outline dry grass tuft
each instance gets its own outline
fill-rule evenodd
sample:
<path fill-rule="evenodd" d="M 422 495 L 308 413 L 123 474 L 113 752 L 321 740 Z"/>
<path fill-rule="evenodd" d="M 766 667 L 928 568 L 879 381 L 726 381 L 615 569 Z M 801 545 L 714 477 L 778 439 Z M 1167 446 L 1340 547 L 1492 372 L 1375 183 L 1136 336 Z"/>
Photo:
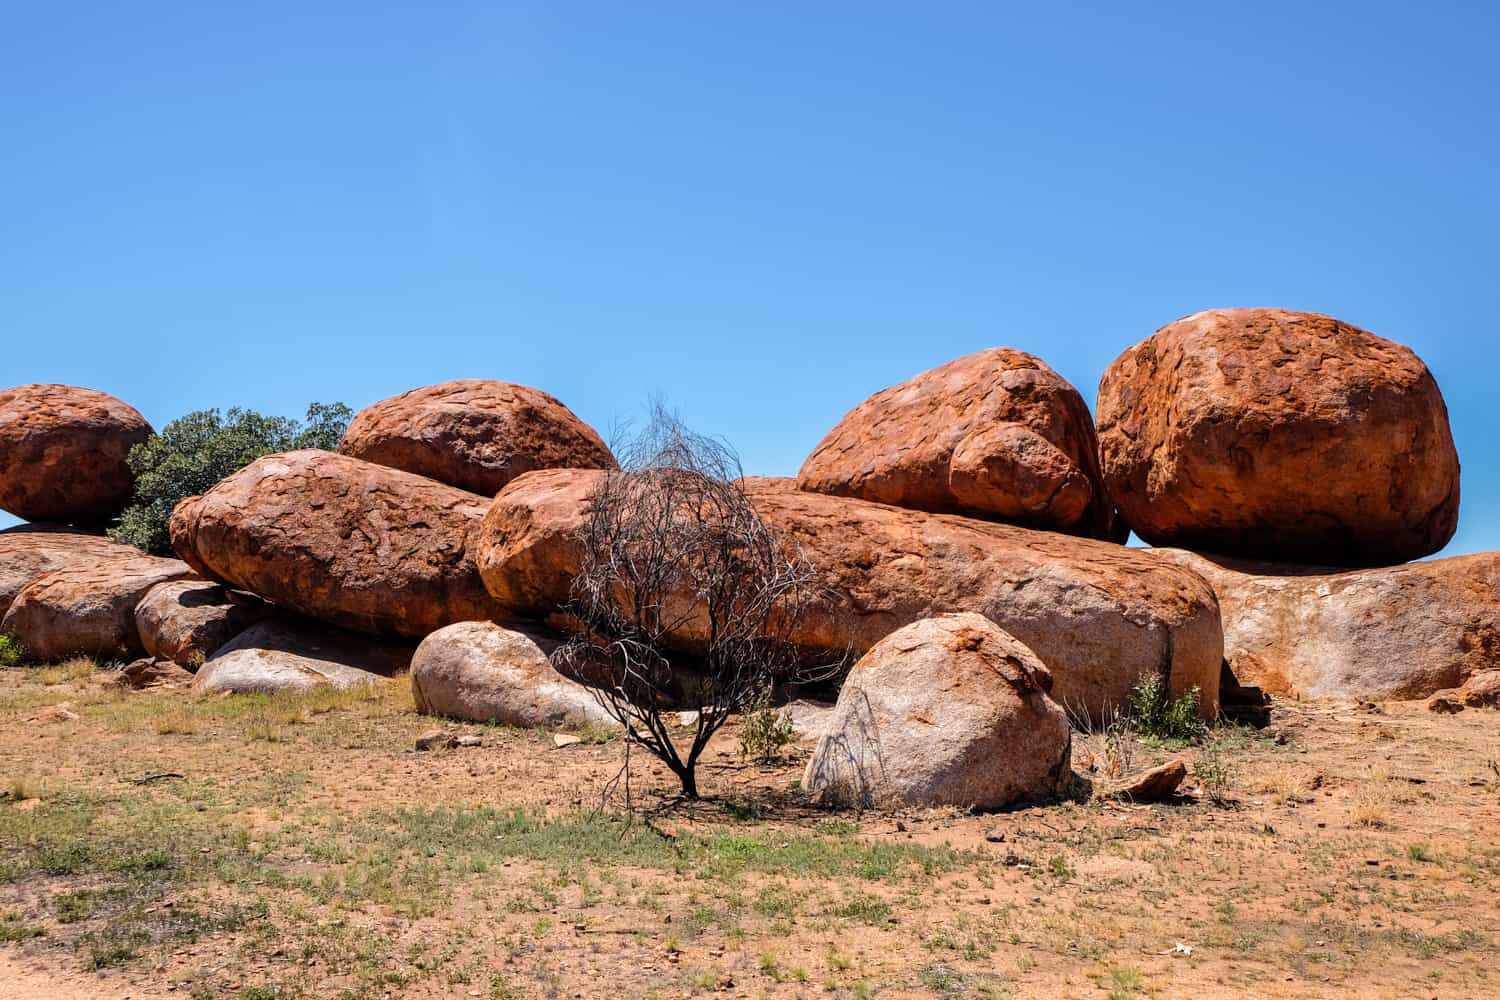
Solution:
<path fill-rule="evenodd" d="M 77 656 L 58 663 L 39 668 L 36 677 L 45 686 L 52 686 L 84 680 L 94 675 L 99 670 L 99 664 L 93 657 Z"/>

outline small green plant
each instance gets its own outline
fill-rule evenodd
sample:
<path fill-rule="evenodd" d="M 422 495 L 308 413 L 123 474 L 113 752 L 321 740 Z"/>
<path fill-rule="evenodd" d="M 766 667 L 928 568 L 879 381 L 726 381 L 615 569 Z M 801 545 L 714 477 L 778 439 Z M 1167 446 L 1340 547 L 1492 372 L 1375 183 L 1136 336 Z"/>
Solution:
<path fill-rule="evenodd" d="M 1413 861 L 1421 863 L 1435 863 L 1435 857 L 1427 846 L 1422 844 L 1409 844 L 1407 850 L 1408 858 Z"/>
<path fill-rule="evenodd" d="M 1110 1000 L 1125 1000 L 1136 995 L 1142 989 L 1142 981 L 1139 972 L 1131 968 L 1121 967 L 1111 970 L 1110 977 Z"/>
<path fill-rule="evenodd" d="M 791 717 L 772 708 L 766 698 L 758 698 L 752 709 L 744 715 L 740 743 L 742 756 L 768 763 L 778 760 L 785 747 L 793 741 L 794 733 Z"/>
<path fill-rule="evenodd" d="M 5 913 L 0 915 L 0 943 L 6 943 L 19 942 L 45 936 L 47 932 L 43 927 L 25 924 L 19 915 Z"/>
<path fill-rule="evenodd" d="M 1160 743 L 1180 744 L 1201 742 L 1207 732 L 1207 726 L 1198 713 L 1200 689 L 1195 686 L 1176 699 L 1170 697 L 1163 676 L 1152 673 L 1143 676 L 1131 691 L 1129 697 L 1129 713 L 1142 737 Z"/>
<path fill-rule="evenodd" d="M 1205 794 L 1213 804 L 1223 807 L 1230 801 L 1229 794 L 1234 778 L 1234 766 L 1217 746 L 1210 744 L 1202 748 L 1194 765 L 1194 773 Z"/>
<path fill-rule="evenodd" d="M 19 665 L 23 660 L 24 650 L 18 641 L 11 636 L 0 633 L 0 667 L 11 667 Z"/>
<path fill-rule="evenodd" d="M 1076 877 L 1077 871 L 1064 856 L 1059 855 L 1052 857 L 1049 863 L 1049 872 L 1061 882 L 1066 883 Z"/>

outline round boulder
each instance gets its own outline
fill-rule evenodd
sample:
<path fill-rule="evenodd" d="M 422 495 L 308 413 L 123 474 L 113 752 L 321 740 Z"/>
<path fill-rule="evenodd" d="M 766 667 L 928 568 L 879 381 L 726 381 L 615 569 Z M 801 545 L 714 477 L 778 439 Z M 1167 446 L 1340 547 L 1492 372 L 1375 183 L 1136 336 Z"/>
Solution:
<path fill-rule="evenodd" d="M 1100 477 L 1094 426 L 1084 400 L 1070 384 L 1039 359 L 1018 349 L 992 348 L 953 361 L 876 394 L 855 408 L 828 434 L 802 466 L 797 485 L 804 491 L 857 498 L 922 511 L 959 514 L 1104 539 L 1124 540 Z"/>
<path fill-rule="evenodd" d="M 598 434 L 550 394 L 525 386 L 489 380 L 461 380 L 412 390 L 375 404 L 358 413 L 345 432 L 339 448 L 342 454 L 427 477 L 490 498 L 506 484 L 523 472 L 555 467 L 612 468 L 616 462 Z"/>
<path fill-rule="evenodd" d="M 980 614 L 958 613 L 918 621 L 887 636 L 860 659 L 841 689 L 835 711 L 806 768 L 802 788 L 827 802 L 849 806 L 954 806 L 967 809 L 997 809 L 1019 801 L 1048 799 L 1065 790 L 1070 778 L 1071 729 L 1063 709 L 1048 696 L 1052 676 L 1029 648 Z"/>
<path fill-rule="evenodd" d="M 1104 477 L 1119 513 L 1143 540 L 1158 545 L 1291 562 L 1355 566 L 1392 565 L 1441 550 L 1456 529 L 1459 501 L 1459 465 L 1441 392 L 1424 363 L 1409 349 L 1327 316 L 1270 309 L 1204 311 L 1166 326 L 1116 359 L 1101 380 L 1097 417 Z"/>
<path fill-rule="evenodd" d="M 231 592 L 219 584 L 201 580 L 185 579 L 158 584 L 145 595 L 135 609 L 135 619 L 142 643 L 148 655 L 194 668 L 249 627 L 273 614 L 275 608 L 250 595 Z"/>
<path fill-rule="evenodd" d="M 549 729 L 584 726 L 613 726 L 617 724 L 585 686 L 559 673 L 548 659 L 559 641 L 539 632 L 487 622 L 466 622 L 450 625 L 433 633 L 420 643 L 410 665 L 414 700 L 419 712 L 459 719 L 524 727 Z"/>
<path fill-rule="evenodd" d="M 89 389 L 55 384 L 31 384 L 0 391 L 0 508 L 28 521 L 99 523 L 115 517 L 130 502 L 134 481 L 126 460 L 131 447 L 148 439 L 153 429 L 138 411 L 113 396 Z"/>

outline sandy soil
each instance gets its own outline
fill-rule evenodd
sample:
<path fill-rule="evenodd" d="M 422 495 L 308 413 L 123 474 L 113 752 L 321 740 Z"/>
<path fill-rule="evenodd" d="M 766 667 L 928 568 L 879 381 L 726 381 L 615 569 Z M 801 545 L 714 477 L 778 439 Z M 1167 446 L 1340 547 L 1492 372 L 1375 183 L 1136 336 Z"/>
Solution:
<path fill-rule="evenodd" d="M 1493 968 L 1499 939 L 1500 712 L 1434 717 L 1419 704 L 1278 706 L 1269 730 L 1219 730 L 1205 748 L 1132 747 L 1134 768 L 1182 755 L 1198 773 L 1177 802 L 1149 806 L 1080 801 L 994 814 L 835 814 L 805 804 L 794 786 L 809 748 L 795 745 L 771 765 L 742 758 L 735 731 L 722 734 L 703 774 L 706 802 L 677 804 L 665 774 L 636 756 L 631 793 L 640 816 L 629 826 L 608 819 L 623 804 L 618 793 L 596 814 L 623 757 L 618 741 L 555 748 L 551 735 L 432 721 L 415 715 L 401 681 L 368 695 L 306 699 L 199 699 L 184 690 L 117 692 L 87 673 L 27 668 L 0 673 L 0 941 L 0 997 L 646 997 L 727 996 L 1476 997 L 1500 994 Z M 415 736 L 435 728 L 480 735 L 483 746 L 418 754 Z M 1103 755 L 1099 739 L 1077 740 L 1074 766 L 1084 775 Z M 56 704 L 67 704 L 77 719 L 28 721 Z"/>

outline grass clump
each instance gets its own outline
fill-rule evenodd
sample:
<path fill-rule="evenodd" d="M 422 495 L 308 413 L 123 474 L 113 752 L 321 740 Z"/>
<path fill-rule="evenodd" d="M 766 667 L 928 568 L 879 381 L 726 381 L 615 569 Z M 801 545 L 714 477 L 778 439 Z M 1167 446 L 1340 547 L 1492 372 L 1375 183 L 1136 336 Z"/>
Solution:
<path fill-rule="evenodd" d="M 1170 697 L 1165 680 L 1161 675 L 1153 673 L 1143 676 L 1132 689 L 1129 696 L 1129 713 L 1141 737 L 1147 741 L 1171 745 L 1180 745 L 1199 742 L 1207 735 L 1207 726 L 1199 714 L 1199 689 L 1195 686 L 1176 699 Z"/>

